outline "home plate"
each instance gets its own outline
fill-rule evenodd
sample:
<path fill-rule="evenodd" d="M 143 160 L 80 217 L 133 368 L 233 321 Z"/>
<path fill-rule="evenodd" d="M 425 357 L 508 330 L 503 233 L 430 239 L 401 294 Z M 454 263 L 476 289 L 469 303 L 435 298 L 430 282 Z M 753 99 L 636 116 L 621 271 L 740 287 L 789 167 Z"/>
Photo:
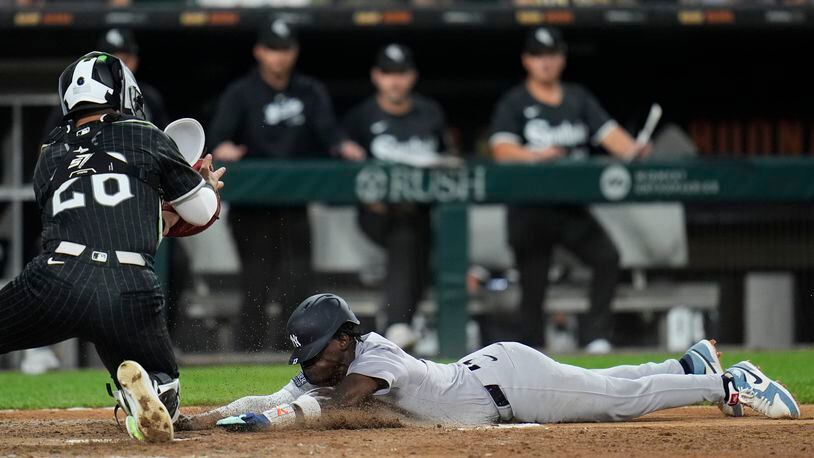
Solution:
<path fill-rule="evenodd" d="M 517 429 L 539 427 L 544 426 L 538 423 L 506 423 L 508 424 L 487 425 L 457 428 L 461 431 L 476 429 L 492 429 L 496 428 L 503 429 Z"/>
<path fill-rule="evenodd" d="M 123 441 L 120 439 L 103 438 L 99 439 L 70 439 L 66 440 L 66 445 L 75 445 L 96 444 L 104 444 L 117 443 Z"/>
<path fill-rule="evenodd" d="M 100 444 L 109 444 L 130 441 L 130 438 L 124 439 L 101 438 L 97 439 L 69 439 L 64 442 L 68 445 L 77 445 Z M 191 440 L 193 438 L 175 438 L 172 442 L 178 442 Z"/>

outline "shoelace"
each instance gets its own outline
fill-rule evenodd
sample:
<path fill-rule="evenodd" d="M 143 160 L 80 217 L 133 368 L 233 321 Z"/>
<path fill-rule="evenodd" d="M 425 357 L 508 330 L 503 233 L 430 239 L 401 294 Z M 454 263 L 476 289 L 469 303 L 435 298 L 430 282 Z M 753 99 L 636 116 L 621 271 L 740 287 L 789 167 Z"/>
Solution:
<path fill-rule="evenodd" d="M 754 409 L 764 414 L 768 414 L 769 410 L 772 406 L 773 402 L 767 398 L 763 397 L 755 397 L 753 392 L 752 396 L 749 400 L 750 404 L 749 405 Z"/>
<path fill-rule="evenodd" d="M 117 427 L 120 431 L 124 431 L 124 428 L 122 426 L 118 417 L 118 413 L 119 409 L 124 410 L 122 406 L 119 404 L 118 399 L 114 396 L 113 391 L 111 385 L 107 382 L 106 387 L 107 391 L 110 397 L 116 399 L 116 404 L 114 408 L 114 413 L 113 411 L 115 422 L 116 420 Z"/>
<path fill-rule="evenodd" d="M 756 397 L 756 393 L 754 389 L 750 387 L 749 388 L 745 388 L 738 390 L 739 396 L 742 398 L 752 399 Z"/>
<path fill-rule="evenodd" d="M 746 388 L 739 391 L 741 399 L 746 404 L 764 415 L 768 415 L 769 411 L 773 404 L 773 401 L 765 397 L 759 396 L 754 388 Z"/>
<path fill-rule="evenodd" d="M 117 403 L 115 407 L 114 408 L 114 418 L 116 422 L 118 428 L 120 432 L 124 432 L 125 430 L 121 424 L 119 419 L 118 416 L 118 412 L 119 410 L 123 410 L 121 406 Z"/>

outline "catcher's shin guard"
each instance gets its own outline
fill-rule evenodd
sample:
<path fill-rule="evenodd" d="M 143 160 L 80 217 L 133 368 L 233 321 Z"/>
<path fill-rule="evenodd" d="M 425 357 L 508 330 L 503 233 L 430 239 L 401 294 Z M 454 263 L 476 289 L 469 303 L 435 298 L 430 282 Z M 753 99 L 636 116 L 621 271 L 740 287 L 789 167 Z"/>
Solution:
<path fill-rule="evenodd" d="M 154 373 L 150 375 L 156 388 L 159 398 L 169 413 L 174 424 L 180 416 L 180 379 L 171 379 L 168 375 L 161 373 Z"/>

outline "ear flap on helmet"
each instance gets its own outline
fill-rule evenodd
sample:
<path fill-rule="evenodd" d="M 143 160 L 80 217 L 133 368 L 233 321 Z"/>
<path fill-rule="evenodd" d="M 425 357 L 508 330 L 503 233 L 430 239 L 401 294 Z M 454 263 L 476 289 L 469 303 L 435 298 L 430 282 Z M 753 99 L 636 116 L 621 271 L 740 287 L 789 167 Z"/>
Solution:
<path fill-rule="evenodd" d="M 121 105 L 123 114 L 131 115 L 143 120 L 147 120 L 144 108 L 144 102 L 142 93 L 133 74 L 124 64 L 120 64 L 122 69 L 123 74 L 121 96 Z"/>

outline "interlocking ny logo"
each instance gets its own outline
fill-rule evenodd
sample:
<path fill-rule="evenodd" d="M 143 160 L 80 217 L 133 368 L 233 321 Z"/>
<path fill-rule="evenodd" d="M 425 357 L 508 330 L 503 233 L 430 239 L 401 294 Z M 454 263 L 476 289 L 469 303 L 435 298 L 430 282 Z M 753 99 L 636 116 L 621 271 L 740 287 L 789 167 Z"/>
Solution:
<path fill-rule="evenodd" d="M 290 339 L 292 343 L 295 348 L 298 348 L 302 346 L 298 340 L 297 336 L 293 334 L 291 334 L 290 337 Z"/>

